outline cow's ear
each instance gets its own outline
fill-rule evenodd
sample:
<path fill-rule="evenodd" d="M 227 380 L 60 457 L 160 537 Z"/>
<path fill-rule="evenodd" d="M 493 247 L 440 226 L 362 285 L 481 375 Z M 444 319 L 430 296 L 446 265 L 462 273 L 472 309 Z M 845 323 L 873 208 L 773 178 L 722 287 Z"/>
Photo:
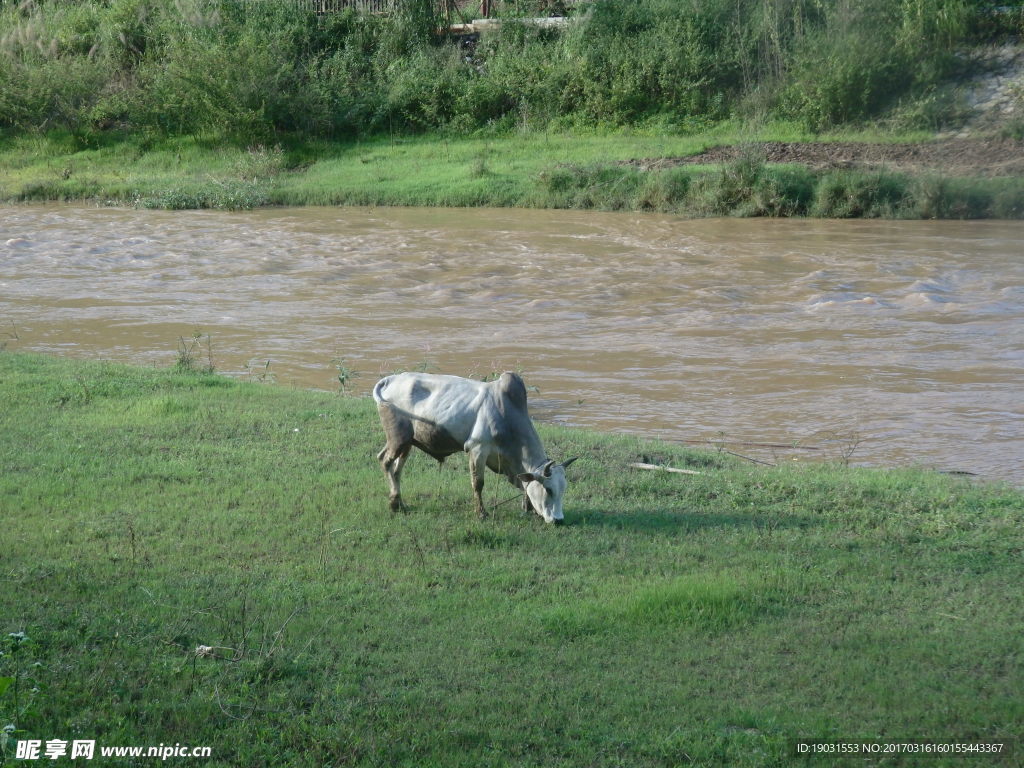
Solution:
<path fill-rule="evenodd" d="M 562 465 L 563 469 L 568 468 L 572 463 L 576 461 L 579 457 L 574 457 L 562 462 Z"/>
<path fill-rule="evenodd" d="M 533 473 L 525 473 L 517 475 L 517 479 L 521 482 L 525 484 L 532 482 L 538 479 Z"/>

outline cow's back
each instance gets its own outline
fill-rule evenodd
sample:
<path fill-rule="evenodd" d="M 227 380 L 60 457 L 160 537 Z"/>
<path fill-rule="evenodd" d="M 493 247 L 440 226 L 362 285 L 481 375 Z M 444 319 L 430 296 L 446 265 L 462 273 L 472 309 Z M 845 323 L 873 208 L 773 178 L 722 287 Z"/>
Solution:
<path fill-rule="evenodd" d="M 456 439 L 464 442 L 473 434 L 475 424 L 482 412 L 490 406 L 487 396 L 487 389 L 484 383 L 453 376 L 412 372 L 408 372 L 385 377 L 374 387 L 373 395 L 379 406 L 385 404 L 421 422 L 428 422 L 442 427 Z"/>

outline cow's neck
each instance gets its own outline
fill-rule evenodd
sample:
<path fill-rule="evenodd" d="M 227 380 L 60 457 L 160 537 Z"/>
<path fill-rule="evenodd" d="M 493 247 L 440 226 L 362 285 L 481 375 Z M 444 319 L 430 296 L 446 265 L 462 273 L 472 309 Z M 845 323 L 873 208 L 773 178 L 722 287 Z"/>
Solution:
<path fill-rule="evenodd" d="M 548 459 L 540 439 L 536 432 L 531 426 L 530 430 L 523 435 L 518 450 L 509 458 L 519 466 L 513 467 L 514 474 L 534 472 L 542 468 Z"/>

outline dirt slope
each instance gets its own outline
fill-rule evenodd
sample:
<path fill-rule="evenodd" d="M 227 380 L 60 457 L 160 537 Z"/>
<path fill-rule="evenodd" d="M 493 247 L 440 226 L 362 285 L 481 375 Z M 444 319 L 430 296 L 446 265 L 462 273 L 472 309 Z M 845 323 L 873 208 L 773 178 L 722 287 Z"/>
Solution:
<path fill-rule="evenodd" d="M 717 164 L 734 160 L 746 152 L 771 163 L 797 163 L 818 169 L 845 168 L 886 168 L 896 170 L 920 171 L 935 170 L 945 174 L 995 177 L 1024 174 L 1024 141 L 1000 138 L 968 138 L 964 139 L 950 139 L 908 144 L 878 144 L 847 142 L 821 142 L 801 143 L 769 142 L 738 146 L 712 147 L 699 154 L 685 157 L 629 161 L 631 165 L 646 169 L 661 168 L 687 164 Z"/>

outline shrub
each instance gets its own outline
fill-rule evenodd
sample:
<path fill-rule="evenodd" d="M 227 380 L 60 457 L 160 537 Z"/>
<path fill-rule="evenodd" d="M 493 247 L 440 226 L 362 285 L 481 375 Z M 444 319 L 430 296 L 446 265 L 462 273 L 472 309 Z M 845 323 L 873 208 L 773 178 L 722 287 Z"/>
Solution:
<path fill-rule="evenodd" d="M 1024 183 L 1018 178 L 1007 180 L 1005 186 L 994 194 L 991 205 L 991 215 L 996 218 L 1013 219 L 1024 219 Z"/>
<path fill-rule="evenodd" d="M 924 177 L 917 182 L 914 211 L 919 217 L 929 219 L 968 219 L 985 218 L 991 215 L 993 196 L 989 187 L 978 185 L 969 179 L 960 179 L 945 177 Z"/>
<path fill-rule="evenodd" d="M 578 6 L 576 24 L 562 30 L 540 29 L 508 19 L 499 29 L 486 32 L 477 43 L 459 45 L 439 37 L 435 0 L 399 0 L 396 13 L 382 17 L 350 11 L 317 16 L 287 0 L 177 0 L 172 4 L 141 0 L 52 0 L 44 3 L 0 4 L 0 127 L 43 131 L 57 124 L 79 132 L 109 128 L 156 129 L 168 134 L 218 134 L 247 143 L 272 140 L 281 133 L 322 136 L 447 129 L 469 131 L 487 127 L 566 125 L 704 125 L 743 111 L 794 118 L 814 130 L 871 117 L 909 93 L 927 92 L 954 68 L 953 48 L 976 32 L 990 16 L 973 11 L 963 0 L 866 0 L 706 0 L 696 4 L 671 0 L 599 0 Z M 908 119 L 928 124 L 949 106 L 937 98 L 907 113 Z"/>
<path fill-rule="evenodd" d="M 870 172 L 834 172 L 826 175 L 819 181 L 812 207 L 812 215 L 829 218 L 894 217 L 910 199 L 909 180 L 904 176 L 882 171 Z"/>
<path fill-rule="evenodd" d="M 679 210 L 684 206 L 690 192 L 692 180 L 690 172 L 684 169 L 674 168 L 648 174 L 648 179 L 640 191 L 637 203 L 639 208 L 664 212 Z"/>

